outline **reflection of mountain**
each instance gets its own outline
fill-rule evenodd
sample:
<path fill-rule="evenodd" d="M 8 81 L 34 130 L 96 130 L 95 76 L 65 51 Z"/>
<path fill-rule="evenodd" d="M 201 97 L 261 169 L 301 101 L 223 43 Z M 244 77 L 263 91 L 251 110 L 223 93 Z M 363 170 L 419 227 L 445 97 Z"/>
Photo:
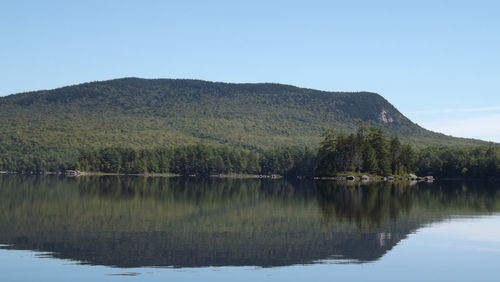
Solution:
<path fill-rule="evenodd" d="M 309 182 L 291 183 L 285 181 L 221 180 L 204 181 L 158 178 L 99 177 L 70 179 L 49 177 L 0 176 L 0 244 L 8 244 L 10 248 L 51 252 L 54 257 L 76 260 L 83 263 L 124 267 L 153 266 L 171 266 L 178 267 L 239 265 L 274 266 L 308 263 L 332 258 L 358 262 L 377 260 L 409 234 L 424 224 L 456 214 L 468 215 L 496 211 L 500 211 L 500 193 L 497 187 L 473 186 L 454 183 L 452 187 L 441 185 L 408 186 L 392 184 L 360 185 L 344 186 L 327 182 L 313 183 Z"/>

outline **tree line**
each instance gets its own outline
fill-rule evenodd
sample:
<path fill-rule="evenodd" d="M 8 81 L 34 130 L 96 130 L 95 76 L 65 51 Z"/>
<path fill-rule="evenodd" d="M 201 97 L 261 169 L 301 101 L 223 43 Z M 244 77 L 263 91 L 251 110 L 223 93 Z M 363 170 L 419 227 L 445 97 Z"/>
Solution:
<path fill-rule="evenodd" d="M 360 125 L 355 133 L 345 134 L 331 130 L 325 131 L 318 149 L 299 147 L 281 147 L 271 150 L 258 152 L 233 148 L 220 145 L 190 145 L 144 149 L 117 147 L 110 147 L 94 150 L 82 150 L 75 161 L 52 158 L 49 150 L 42 148 L 38 150 L 34 147 L 16 155 L 1 153 L 10 149 L 0 147 L 0 170 L 29 173 L 38 173 L 48 171 L 63 171 L 67 169 L 74 169 L 82 171 L 131 174 L 156 173 L 170 173 L 184 175 L 205 176 L 219 174 L 254 174 L 310 177 L 319 176 L 334 176 L 345 173 L 359 173 L 375 175 L 406 175 L 413 173 L 420 175 L 432 175 L 437 177 L 486 178 L 500 178 L 500 146 L 448 147 L 428 147 L 417 151 L 411 145 L 401 142 L 397 136 L 388 137 L 380 127 Z"/>
<path fill-rule="evenodd" d="M 191 145 L 169 148 L 148 149 L 106 148 L 100 150 L 82 152 L 74 167 L 78 170 L 136 174 L 145 173 L 168 173 L 203 176 L 218 174 L 254 174 L 310 177 L 319 176 L 333 176 L 345 173 L 359 173 L 386 176 L 393 175 L 406 176 L 412 173 L 423 175 L 432 175 L 437 177 L 490 178 L 500 177 L 500 147 L 482 146 L 456 148 L 450 147 L 430 147 L 417 151 L 411 145 L 401 142 L 397 136 L 388 137 L 380 127 L 361 125 L 354 134 L 337 133 L 332 130 L 325 131 L 319 149 L 315 150 L 309 148 L 291 147 L 282 147 L 260 153 L 221 146 Z"/>
<path fill-rule="evenodd" d="M 449 147 L 430 147 L 422 149 L 419 154 L 416 164 L 417 169 L 419 173 L 443 178 L 447 177 L 462 178 L 491 178 L 500 179 L 500 146 L 476 146 L 472 147 L 463 147 L 459 148 Z"/>
<path fill-rule="evenodd" d="M 188 145 L 170 148 L 146 149 L 114 148 L 105 148 L 100 150 L 82 152 L 73 168 L 84 171 L 95 171 L 111 173 L 139 174 L 144 173 L 172 173 L 182 175 L 191 175 L 202 176 L 220 174 L 263 174 L 267 175 L 274 174 L 284 175 L 297 174 L 312 174 L 308 169 L 313 168 L 314 151 L 308 149 L 292 148 L 279 148 L 275 150 L 263 153 L 259 153 L 220 146 L 196 145 Z"/>

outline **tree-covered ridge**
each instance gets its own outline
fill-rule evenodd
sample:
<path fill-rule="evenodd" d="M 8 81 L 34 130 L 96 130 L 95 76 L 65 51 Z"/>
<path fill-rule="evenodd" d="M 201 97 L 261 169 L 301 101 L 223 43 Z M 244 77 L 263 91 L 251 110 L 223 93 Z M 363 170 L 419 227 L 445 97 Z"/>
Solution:
<path fill-rule="evenodd" d="M 0 162 L 13 167 L 26 167 L 34 162 L 47 169 L 53 169 L 75 161 L 80 150 L 97 150 L 109 147 L 122 147 L 138 149 L 147 149 L 192 144 L 221 145 L 262 153 L 280 147 L 317 147 L 321 139 L 320 135 L 325 129 L 333 127 L 341 131 L 354 132 L 358 122 L 380 126 L 391 135 L 398 134 L 402 140 L 419 146 L 449 144 L 459 146 L 484 143 L 476 140 L 454 138 L 428 131 L 411 122 L 381 96 L 375 93 L 363 92 L 346 93 L 321 91 L 277 84 L 240 84 L 218 83 L 196 80 L 151 79 L 126 78 L 114 80 L 87 83 L 50 90 L 16 94 L 0 98 Z"/>

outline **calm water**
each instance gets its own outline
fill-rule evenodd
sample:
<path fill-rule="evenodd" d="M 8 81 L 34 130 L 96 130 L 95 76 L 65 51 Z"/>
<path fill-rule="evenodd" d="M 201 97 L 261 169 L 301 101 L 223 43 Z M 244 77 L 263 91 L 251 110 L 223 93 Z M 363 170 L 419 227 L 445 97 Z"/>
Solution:
<path fill-rule="evenodd" d="M 492 183 L 439 182 L 434 184 L 343 184 L 328 182 L 302 182 L 246 180 L 207 180 L 130 177 L 92 177 L 70 178 L 3 175 L 0 180 L 0 281 L 297 281 L 498 281 L 498 266 L 500 262 L 500 185 Z"/>

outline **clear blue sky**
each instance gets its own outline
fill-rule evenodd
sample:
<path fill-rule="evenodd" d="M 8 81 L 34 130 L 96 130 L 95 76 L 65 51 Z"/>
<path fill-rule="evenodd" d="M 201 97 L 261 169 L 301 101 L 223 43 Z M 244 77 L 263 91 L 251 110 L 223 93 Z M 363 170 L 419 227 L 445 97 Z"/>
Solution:
<path fill-rule="evenodd" d="M 230 82 L 275 82 L 333 91 L 353 91 L 364 90 L 380 93 L 414 121 L 426 127 L 455 135 L 500 141 L 500 1 L 270 1 L 125 1 L 70 1 L 44 1 L 0 0 L 0 95 L 40 89 L 48 89 L 82 82 L 132 76 L 148 78 L 191 78 Z"/>

